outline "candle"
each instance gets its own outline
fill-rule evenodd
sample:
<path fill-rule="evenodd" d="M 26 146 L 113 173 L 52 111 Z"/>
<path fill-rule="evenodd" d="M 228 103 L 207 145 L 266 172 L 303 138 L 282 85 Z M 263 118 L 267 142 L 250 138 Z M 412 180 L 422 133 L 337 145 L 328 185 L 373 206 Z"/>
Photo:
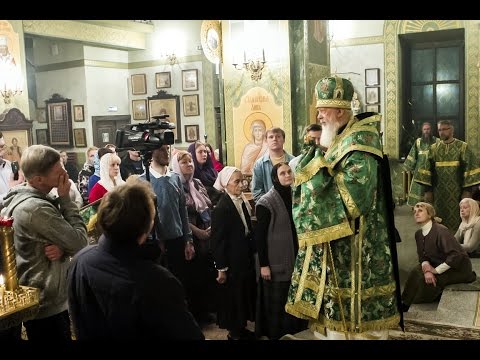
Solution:
<path fill-rule="evenodd" d="M 247 63 L 246 58 L 246 52 L 244 49 L 244 63 Z"/>
<path fill-rule="evenodd" d="M 264 48 L 262 48 L 262 57 L 264 64 L 265 62 L 265 55 Z"/>
<path fill-rule="evenodd" d="M 2 304 L 2 307 L 4 303 L 4 299 L 5 287 L 3 275 L 0 275 L 0 304 Z"/>

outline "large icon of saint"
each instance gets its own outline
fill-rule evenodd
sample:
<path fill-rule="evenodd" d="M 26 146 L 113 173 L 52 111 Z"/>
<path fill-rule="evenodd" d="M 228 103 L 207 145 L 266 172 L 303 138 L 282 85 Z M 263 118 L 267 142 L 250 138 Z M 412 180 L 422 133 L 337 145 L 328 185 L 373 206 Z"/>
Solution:
<path fill-rule="evenodd" d="M 272 127 L 272 122 L 268 116 L 264 113 L 256 112 L 249 115 L 244 122 L 244 132 L 247 139 L 251 141 L 251 142 L 245 145 L 242 153 L 240 169 L 243 174 L 250 175 L 252 174 L 253 168 L 255 161 L 263 156 L 267 150 L 267 145 L 265 137 L 266 130 Z"/>

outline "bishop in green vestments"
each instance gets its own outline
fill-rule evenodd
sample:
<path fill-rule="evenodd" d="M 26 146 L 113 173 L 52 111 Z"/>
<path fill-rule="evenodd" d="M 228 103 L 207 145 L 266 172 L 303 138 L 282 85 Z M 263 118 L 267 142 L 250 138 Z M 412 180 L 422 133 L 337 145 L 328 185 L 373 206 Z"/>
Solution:
<path fill-rule="evenodd" d="M 400 319 L 395 295 L 396 285 L 394 277 L 387 225 L 385 196 L 379 165 L 383 152 L 376 124 L 381 119 L 381 115 L 375 114 L 362 120 L 354 117 L 350 108 L 353 91 L 353 86 L 349 80 L 337 77 L 329 77 L 319 81 L 315 88 L 319 121 L 322 126 L 321 145 L 327 149 L 324 155 L 321 149 L 313 145 L 301 157 L 298 165 L 293 193 L 293 216 L 299 239 L 299 247 L 286 306 L 287 312 L 300 318 L 309 320 L 310 328 L 325 334 L 342 333 L 347 339 L 361 335 L 372 339 L 371 334 L 386 333 L 387 329 L 397 327 Z"/>

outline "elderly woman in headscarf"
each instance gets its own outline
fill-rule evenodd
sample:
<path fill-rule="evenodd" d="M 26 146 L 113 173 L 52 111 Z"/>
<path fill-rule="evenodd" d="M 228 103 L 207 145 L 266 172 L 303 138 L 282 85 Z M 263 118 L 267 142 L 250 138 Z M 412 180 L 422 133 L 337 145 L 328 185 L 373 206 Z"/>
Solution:
<path fill-rule="evenodd" d="M 478 257 L 480 254 L 478 250 L 480 243 L 480 211 L 478 202 L 471 198 L 464 198 L 459 202 L 460 214 L 462 221 L 457 231 L 454 236 L 458 240 L 462 247 L 466 250 L 470 257 Z"/>
<path fill-rule="evenodd" d="M 435 210 L 431 204 L 424 202 L 419 202 L 414 207 L 414 219 L 421 227 L 415 234 L 419 264 L 410 272 L 402 294 L 402 307 L 404 312 L 408 311 L 409 306 L 414 303 L 426 303 L 433 302 L 440 297 L 444 288 L 449 284 L 473 282 L 476 278 L 476 274 L 472 270 L 472 264 L 466 252 L 452 234 L 447 227 L 437 223 L 435 216 Z"/>
<path fill-rule="evenodd" d="M 113 190 L 114 187 L 124 184 L 126 182 L 121 178 L 120 171 L 120 166 L 121 160 L 116 153 L 107 153 L 101 157 L 100 162 L 100 179 L 93 187 L 90 192 L 89 197 L 89 203 L 92 203 L 101 198 L 109 191 Z"/>
<path fill-rule="evenodd" d="M 216 312 L 215 299 L 216 279 L 216 272 L 211 251 L 210 240 L 211 210 L 212 204 L 205 188 L 199 179 L 194 178 L 194 166 L 191 154 L 187 151 L 179 150 L 172 157 L 171 165 L 173 172 L 178 173 L 185 193 L 186 203 L 190 228 L 192 232 L 196 255 L 187 265 L 189 273 L 185 286 L 190 310 L 199 323 L 212 322 L 214 317 L 209 313 Z"/>
<path fill-rule="evenodd" d="M 256 285 L 254 260 L 255 246 L 252 236 L 251 209 L 242 192 L 242 174 L 239 169 L 231 166 L 226 166 L 220 172 L 214 186 L 218 190 L 223 192 L 217 205 L 213 210 L 211 236 L 215 265 L 218 272 L 217 281 L 220 285 L 220 291 L 217 318 L 218 327 L 229 330 L 227 338 L 231 340 L 246 339 L 254 339 L 253 333 L 246 328 L 247 320 L 254 321 L 255 316 Z"/>
<path fill-rule="evenodd" d="M 200 180 L 207 190 L 209 197 L 214 205 L 218 202 L 218 199 L 220 195 L 218 191 L 214 188 L 214 184 L 217 178 L 218 174 L 214 167 L 211 155 L 210 155 L 205 144 L 197 140 L 188 147 L 188 151 L 192 157 L 195 169 L 194 173 L 194 177 Z"/>

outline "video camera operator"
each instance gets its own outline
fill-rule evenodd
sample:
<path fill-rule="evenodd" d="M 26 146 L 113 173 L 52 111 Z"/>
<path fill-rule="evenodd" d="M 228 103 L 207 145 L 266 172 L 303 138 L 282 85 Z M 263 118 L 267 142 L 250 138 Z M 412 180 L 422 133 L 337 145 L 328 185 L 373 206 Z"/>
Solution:
<path fill-rule="evenodd" d="M 168 115 L 156 116 L 156 121 L 137 125 L 130 125 L 130 129 L 117 131 L 116 142 L 117 150 L 134 149 L 139 151 L 145 167 L 145 173 L 139 178 L 150 182 L 156 196 L 157 206 L 157 213 L 162 215 L 156 217 L 155 231 L 148 243 L 150 244 L 157 242 L 164 252 L 167 268 L 184 283 L 185 275 L 185 261 L 191 260 L 195 253 L 187 212 L 185 195 L 179 175 L 168 170 L 169 160 L 169 145 L 174 144 L 174 135 L 172 131 L 174 125 L 166 121 L 159 121 L 167 119 Z M 155 255 L 154 251 L 150 254 Z"/>
<path fill-rule="evenodd" d="M 134 174 L 139 175 L 143 174 L 145 170 L 141 157 L 141 152 L 135 149 L 118 152 L 121 159 L 120 172 L 122 179 L 126 181 L 129 176 Z"/>

